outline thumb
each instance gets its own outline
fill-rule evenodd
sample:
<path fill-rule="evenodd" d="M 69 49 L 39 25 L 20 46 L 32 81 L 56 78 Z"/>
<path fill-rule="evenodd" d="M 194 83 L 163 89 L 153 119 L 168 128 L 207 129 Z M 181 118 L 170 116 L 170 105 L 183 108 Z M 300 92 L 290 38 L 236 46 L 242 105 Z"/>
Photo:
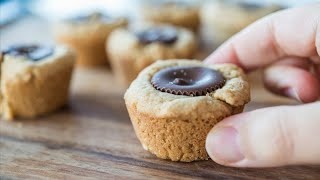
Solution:
<path fill-rule="evenodd" d="M 297 106 L 284 106 L 261 109 L 229 117 L 218 124 L 209 133 L 206 140 L 206 148 L 209 155 L 213 160 L 220 164 L 237 167 L 266 167 L 287 165 L 296 164 L 320 164 L 320 101 L 312 104 Z"/>

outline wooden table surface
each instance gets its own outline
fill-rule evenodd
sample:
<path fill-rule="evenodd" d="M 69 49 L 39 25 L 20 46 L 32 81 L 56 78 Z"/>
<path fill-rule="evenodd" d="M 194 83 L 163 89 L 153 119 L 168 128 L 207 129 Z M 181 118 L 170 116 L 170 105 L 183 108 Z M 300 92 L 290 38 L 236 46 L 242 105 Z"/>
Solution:
<path fill-rule="evenodd" d="M 20 120 L 11 122 L 0 120 L 0 179 L 43 179 L 47 178 L 60 179 L 77 179 L 86 178 L 109 179 L 198 179 L 320 179 L 320 166 L 297 166 L 257 169 L 240 169 L 221 166 L 210 160 L 187 163 L 173 162 L 159 159 L 142 149 L 141 145 L 136 137 L 126 110 L 123 98 L 124 89 L 118 87 L 112 74 L 106 67 L 96 69 L 76 69 L 74 74 L 69 105 L 59 111 L 34 120 Z M 1 46 L 13 43 L 10 42 L 29 42 L 34 39 L 38 42 L 52 42 L 49 28 L 45 22 L 31 18 L 27 18 L 1 30 L 0 38 Z M 274 106 L 284 104 L 294 104 L 296 103 L 284 98 L 280 98 L 270 94 L 263 89 L 259 79 L 259 73 L 251 74 L 252 85 L 252 102 L 247 105 L 246 111 L 264 107 Z"/>

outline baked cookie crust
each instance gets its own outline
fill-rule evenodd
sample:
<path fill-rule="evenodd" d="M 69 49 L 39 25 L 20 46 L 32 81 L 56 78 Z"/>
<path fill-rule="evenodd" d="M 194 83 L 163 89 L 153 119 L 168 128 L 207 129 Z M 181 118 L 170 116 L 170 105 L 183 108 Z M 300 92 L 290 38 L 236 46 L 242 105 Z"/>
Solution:
<path fill-rule="evenodd" d="M 134 31 L 139 31 L 153 27 L 157 27 L 152 25 L 145 25 L 136 30 L 118 29 L 111 33 L 109 40 L 107 43 L 107 50 L 111 65 L 114 72 L 119 81 L 124 86 L 128 87 L 131 82 L 135 79 L 140 71 L 157 60 L 160 59 L 185 58 L 192 58 L 197 48 L 197 42 L 194 34 L 190 31 L 184 28 L 180 28 L 176 27 L 177 33 L 177 41 L 171 44 L 166 44 L 155 42 L 148 44 L 144 44 L 140 42 L 138 38 L 134 33 Z"/>
<path fill-rule="evenodd" d="M 152 2 L 151 4 L 147 4 L 143 6 L 142 7 L 142 15 L 144 20 L 155 23 L 166 23 L 191 29 L 193 32 L 197 32 L 199 28 L 200 25 L 199 8 L 195 6 L 189 5 L 183 5 L 172 3 L 163 4 L 157 5 L 152 5 Z"/>
<path fill-rule="evenodd" d="M 62 22 L 57 24 L 55 28 L 55 32 L 56 40 L 60 43 L 66 44 L 77 52 L 77 65 L 84 67 L 90 67 L 104 65 L 108 65 L 108 59 L 106 55 L 105 49 L 105 43 L 108 38 L 110 33 L 117 28 L 126 27 L 128 23 L 126 19 L 122 18 L 116 18 L 106 22 L 96 20 L 78 23 L 66 22 Z"/>
<path fill-rule="evenodd" d="M 4 55 L 2 59 L 1 68 L 1 96 L 2 96 L 0 112 L 4 119 L 12 120 L 16 117 L 27 118 L 31 118 L 51 112 L 64 105 L 67 101 L 70 81 L 75 59 L 75 54 L 67 48 L 62 46 L 60 46 L 55 48 L 53 54 L 39 61 L 35 61 L 29 60 L 22 56 L 18 56 Z"/>
<path fill-rule="evenodd" d="M 198 61 L 186 60 L 168 60 L 164 61 L 158 61 L 145 69 L 140 74 L 132 83 L 126 92 L 124 97 L 131 120 L 137 136 L 144 148 L 162 159 L 169 159 L 173 161 L 181 161 L 188 162 L 196 160 L 207 160 L 209 157 L 205 149 L 205 141 L 207 134 L 215 124 L 228 116 L 242 112 L 244 105 L 250 101 L 250 87 L 244 72 L 236 66 L 231 64 L 227 64 L 205 65 Z M 152 85 L 150 81 L 154 74 L 164 68 L 174 66 L 196 66 L 212 68 L 222 73 L 226 80 L 225 86 L 210 93 L 205 96 L 193 96 L 176 95 L 156 90 Z"/>

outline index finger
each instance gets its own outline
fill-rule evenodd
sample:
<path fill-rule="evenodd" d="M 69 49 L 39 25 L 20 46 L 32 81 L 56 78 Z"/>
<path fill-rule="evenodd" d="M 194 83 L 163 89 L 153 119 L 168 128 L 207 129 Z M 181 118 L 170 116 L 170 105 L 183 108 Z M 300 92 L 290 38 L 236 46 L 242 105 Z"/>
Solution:
<path fill-rule="evenodd" d="M 255 69 L 261 67 L 263 67 L 287 56 L 308 57 L 315 56 L 319 56 L 320 52 L 320 3 L 316 3 L 311 6 L 302 7 L 285 10 L 270 15 L 257 21 L 233 37 L 222 45 L 205 60 L 206 63 L 233 63 L 238 65 L 247 70 Z"/>

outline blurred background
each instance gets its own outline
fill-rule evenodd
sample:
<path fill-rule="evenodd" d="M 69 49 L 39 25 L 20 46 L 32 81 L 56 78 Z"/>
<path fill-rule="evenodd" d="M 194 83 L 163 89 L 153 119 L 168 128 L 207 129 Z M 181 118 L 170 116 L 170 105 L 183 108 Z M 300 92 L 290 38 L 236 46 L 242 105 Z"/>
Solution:
<path fill-rule="evenodd" d="M 53 43 L 53 35 L 51 26 L 54 22 L 79 14 L 87 12 L 98 11 L 106 12 L 114 16 L 125 16 L 131 21 L 133 21 L 139 17 L 139 6 L 144 3 L 149 3 L 152 1 L 142 0 L 89 0 L 91 1 L 83 0 L 8 0 L 0 0 L 0 49 L 11 44 L 20 43 L 44 43 L 49 44 Z M 285 8 L 315 2 L 320 2 L 317 0 L 284 0 L 280 1 L 276 0 L 249 0 L 248 2 L 267 4 L 273 3 Z M 186 2 L 201 6 L 205 1 L 201 0 L 185 0 Z"/>

